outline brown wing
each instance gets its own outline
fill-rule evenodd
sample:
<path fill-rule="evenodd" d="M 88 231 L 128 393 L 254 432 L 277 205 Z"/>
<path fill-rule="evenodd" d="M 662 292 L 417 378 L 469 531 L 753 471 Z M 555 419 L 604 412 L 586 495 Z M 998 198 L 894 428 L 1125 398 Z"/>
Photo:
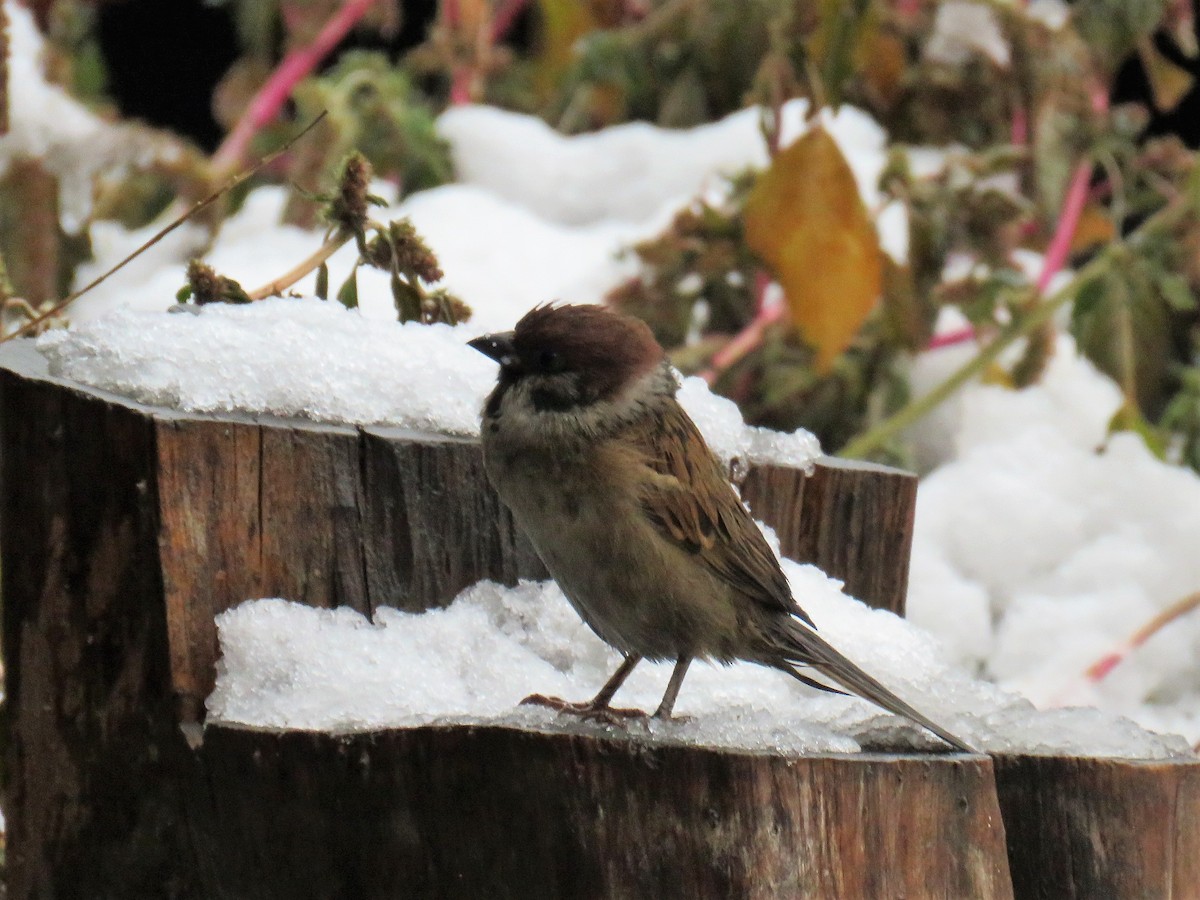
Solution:
<path fill-rule="evenodd" d="M 645 514 L 666 537 L 693 554 L 745 596 L 768 607 L 809 620 L 792 598 L 789 584 L 767 542 L 747 512 L 727 478 L 723 466 L 707 446 L 691 418 L 673 401 L 659 418 L 646 417 L 631 429 L 628 438 L 643 452 L 645 462 L 659 477 L 648 479 L 640 497 Z"/>

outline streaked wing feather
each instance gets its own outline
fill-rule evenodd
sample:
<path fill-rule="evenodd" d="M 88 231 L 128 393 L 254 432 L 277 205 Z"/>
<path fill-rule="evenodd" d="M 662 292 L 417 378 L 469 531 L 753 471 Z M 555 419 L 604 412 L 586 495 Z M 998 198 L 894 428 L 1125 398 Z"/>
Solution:
<path fill-rule="evenodd" d="M 745 596 L 770 608 L 809 619 L 793 600 L 789 585 L 774 554 L 727 479 L 722 465 L 709 449 L 691 419 L 677 403 L 672 403 L 659 419 L 644 418 L 628 436 L 641 451 L 648 466 L 661 477 L 650 479 L 642 491 L 642 507 L 648 518 L 668 538 L 695 555 Z"/>

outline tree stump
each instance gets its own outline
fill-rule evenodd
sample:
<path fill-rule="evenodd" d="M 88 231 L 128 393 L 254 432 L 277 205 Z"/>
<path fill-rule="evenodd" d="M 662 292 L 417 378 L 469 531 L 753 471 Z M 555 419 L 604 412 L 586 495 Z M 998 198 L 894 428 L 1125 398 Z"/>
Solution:
<path fill-rule="evenodd" d="M 7 485 L 26 479 L 61 481 L 92 465 L 99 481 L 110 449 L 95 442 L 95 420 L 119 420 L 137 434 L 129 461 L 138 465 L 138 527 L 156 532 L 158 545 L 150 566 L 160 571 L 161 584 L 145 600 L 165 605 L 171 679 L 183 721 L 202 721 L 204 700 L 212 689 L 218 650 L 214 616 L 250 597 L 278 596 L 320 607 L 349 606 L 369 616 L 381 604 L 415 612 L 449 603 L 464 588 L 484 578 L 506 583 L 548 577 L 543 566 L 487 482 L 477 440 L 387 428 L 351 428 L 264 416 L 181 414 L 48 376 L 46 362 L 28 342 L 11 342 L 0 349 L 0 388 L 3 392 Z M 882 467 L 821 460 L 811 474 L 780 466 L 750 467 L 742 482 L 750 509 L 779 531 L 786 556 L 814 564 L 859 590 L 864 602 L 903 613 L 915 502 L 916 476 Z M 53 515 L 38 499 L 16 495 L 13 521 Z M 46 551 L 46 545 L 23 546 L 18 535 L 2 551 L 24 555 Z M 56 435 L 68 443 L 56 457 L 47 452 Z M 843 530 L 855 547 L 835 538 Z"/>
<path fill-rule="evenodd" d="M 1187 761 L 1143 761 L 1014 755 L 996 757 L 998 790 L 1007 832 L 1011 873 L 1017 897 L 1050 900 L 1083 900 L 1087 898 L 1200 898 L 1200 764 Z"/>
<path fill-rule="evenodd" d="M 852 756 L 783 758 L 503 728 L 407 729 L 344 737 L 211 726 L 200 741 L 203 703 L 213 683 L 217 648 L 214 615 L 250 597 L 281 596 L 318 606 L 348 605 L 367 614 L 384 604 L 415 610 L 444 604 L 476 580 L 542 577 L 542 567 L 488 485 L 475 442 L 385 429 L 333 427 L 266 417 L 182 415 L 53 378 L 27 341 L 0 347 L 0 569 L 6 678 L 7 871 L 10 897 L 397 896 L 373 891 L 376 885 L 416 885 L 406 896 L 466 896 L 488 876 L 512 878 L 512 897 L 570 888 L 565 859 L 610 878 L 592 896 L 638 896 L 642 885 L 754 896 L 1008 896 L 991 762 L 983 757 Z M 912 519 L 913 477 L 826 462 L 811 475 L 770 467 L 747 472 L 742 489 L 753 510 L 781 533 L 785 553 L 816 563 L 880 606 L 903 597 Z M 1013 791 L 1004 807 L 1026 844 L 1063 837 L 1023 807 L 1037 805 Z M 1118 808 L 1153 797 L 1164 811 L 1167 791 L 1124 791 L 1098 784 Z M 1196 791 L 1180 793 L 1170 810 L 1177 828 L 1195 820 Z M 1052 797 L 1059 788 L 1033 770 L 1027 796 Z"/>
<path fill-rule="evenodd" d="M 807 477 L 797 477 L 797 470 L 772 464 L 750 467 L 740 484 L 743 499 L 758 518 L 776 529 L 784 555 L 801 562 L 814 562 L 826 572 L 844 582 L 846 592 L 873 606 L 904 616 L 916 502 L 917 478 L 911 473 L 866 462 L 823 457 Z"/>
<path fill-rule="evenodd" d="M 643 741 L 493 727 L 426 727 L 346 735 L 256 730 L 210 725 L 197 757 L 207 775 L 193 804 L 204 895 L 249 900 L 321 898 L 625 898 L 826 898 L 969 897 L 978 900 L 1012 897 L 990 763 L 986 757 L 845 755 L 784 757 L 659 745 Z"/>
<path fill-rule="evenodd" d="M 196 736 L 218 657 L 214 615 L 250 597 L 281 596 L 318 606 L 348 605 L 368 615 L 382 603 L 417 610 L 447 603 L 463 588 L 485 577 L 508 583 L 545 572 L 486 482 L 476 442 L 379 428 L 352 429 L 262 417 L 183 415 L 50 377 L 45 362 L 27 341 L 0 347 L 0 543 L 8 724 L 8 868 L 11 896 L 207 896 L 199 881 L 194 784 L 206 778 L 203 760 L 182 735 Z M 750 492 L 765 503 L 776 492 L 798 494 L 804 473 L 775 471 L 768 492 L 750 482 Z M 907 553 L 908 531 L 887 535 Z"/>

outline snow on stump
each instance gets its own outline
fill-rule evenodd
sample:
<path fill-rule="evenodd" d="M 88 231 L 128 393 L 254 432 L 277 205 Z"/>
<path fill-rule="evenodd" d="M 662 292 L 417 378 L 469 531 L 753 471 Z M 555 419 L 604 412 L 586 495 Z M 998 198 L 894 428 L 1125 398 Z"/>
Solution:
<path fill-rule="evenodd" d="M 465 729 L 401 731 L 352 738 L 217 728 L 197 742 L 204 699 L 213 686 L 217 649 L 214 615 L 250 597 L 278 595 L 316 606 L 349 606 L 368 615 L 380 604 L 422 609 L 446 604 L 463 588 L 485 577 L 507 583 L 545 573 L 488 486 L 475 442 L 387 429 L 334 427 L 296 420 L 179 414 L 49 376 L 42 356 L 23 341 L 0 349 L 4 630 L 9 718 L 8 868 L 12 898 L 59 892 L 132 896 L 177 884 L 179 895 L 212 895 L 216 882 L 199 882 L 209 847 L 234 847 L 278 870 L 305 871 L 303 860 L 325 858 L 293 831 L 288 862 L 272 857 L 273 835 L 282 819 L 337 830 L 351 842 L 364 815 L 397 852 L 425 827 L 449 828 L 449 819 L 423 821 L 395 795 L 433 758 L 453 750 L 460 772 L 521 774 L 520 753 L 535 753 L 544 779 L 584 776 L 616 787 L 627 777 L 649 782 L 665 776 L 647 763 L 657 753 L 579 738 Z M 998 860 L 920 877 L 914 850 L 882 823 L 937 844 L 936 822 L 908 821 L 941 807 L 973 843 L 1000 848 L 991 769 L 987 758 L 790 760 L 695 751 L 697 778 L 654 827 L 693 835 L 692 857 L 727 828 L 725 852 L 750 874 L 771 851 L 750 846 L 765 784 L 812 769 L 855 818 L 841 823 L 836 802 L 818 817 L 807 793 L 784 799 L 788 853 L 772 866 L 791 866 L 793 840 L 807 840 L 814 859 L 868 852 L 898 861 L 897 886 L 931 883 L 988 897 Z M 833 464 L 818 468 L 810 484 L 856 484 L 852 504 L 822 488 L 805 492 L 806 474 L 778 467 L 748 473 L 746 494 L 781 531 L 791 553 L 811 520 L 813 559 L 856 585 L 881 585 L 878 603 L 895 605 L 904 595 L 916 480 L 903 474 Z M 862 536 L 884 507 L 897 525 L 850 554 L 824 530 L 849 527 Z M 665 880 L 674 869 L 654 839 L 628 871 Z M 273 776 L 283 816 L 264 807 L 255 826 L 238 798 L 256 795 Z M 362 896 L 350 887 L 397 871 L 398 862 L 376 874 L 346 864 L 340 896 Z M 525 813 L 546 825 L 557 815 L 549 792 L 534 791 Z M 553 831 L 544 853 L 567 854 L 569 831 Z M 495 858 L 486 865 L 522 878 L 533 870 Z M 860 878 L 810 861 L 813 878 Z M 490 854 L 510 845 L 509 829 L 495 823 Z M 896 805 L 904 787 L 934 801 Z M 500 747 L 514 765 L 480 767 Z M 423 790 L 454 796 L 456 785 L 427 783 Z M 595 807 L 577 792 L 576 818 Z M 395 859 L 434 862 L 410 848 Z M 956 811 L 962 796 L 970 797 L 969 814 Z M 235 896 L 301 896 L 240 891 Z"/>
<path fill-rule="evenodd" d="M 135 467 L 137 496 L 119 520 L 103 523 L 118 530 L 137 525 L 154 530 L 158 544 L 147 564 L 158 578 L 144 597 L 164 606 L 171 685 L 185 721 L 198 721 L 213 683 L 218 647 L 213 616 L 251 597 L 278 596 L 319 607 L 349 606 L 367 615 L 382 605 L 417 611 L 447 604 L 464 588 L 484 578 L 506 583 L 547 577 L 543 566 L 488 484 L 476 440 L 382 427 L 355 428 L 260 416 L 187 414 L 142 405 L 116 395 L 50 376 L 44 359 L 26 342 L 13 342 L 0 351 L 7 470 L 7 508 L 20 518 L 51 513 L 38 507 L 58 499 L 68 520 L 86 512 L 74 502 L 110 472 L 115 479 Z M 744 475 L 744 495 L 757 516 L 778 530 L 786 556 L 818 565 L 866 603 L 903 613 L 917 487 L 915 475 L 874 465 L 823 459 L 811 473 L 778 465 L 752 466 Z M 11 553 L 41 553 L 46 563 L 64 548 L 76 553 L 85 547 L 58 546 L 22 544 L 19 530 Z M 71 486 L 67 495 L 42 495 L 32 480 Z M 93 518 L 118 511 L 94 510 Z"/>
<path fill-rule="evenodd" d="M 508 584 L 544 571 L 488 486 L 475 442 L 383 428 L 351 428 L 261 417 L 189 415 L 145 405 L 49 376 L 43 359 L 28 343 L 13 342 L 0 349 L 0 540 L 8 745 L 5 758 L 8 896 L 336 897 L 517 896 L 1012 896 L 1009 866 L 1064 845 L 1099 872 L 1110 849 L 1081 830 L 1159 816 L 1162 853 L 1140 857 L 1153 871 L 1126 874 L 1119 896 L 1148 896 L 1183 864 L 1176 858 L 1200 801 L 1193 790 L 1170 793 L 1182 773 L 1194 786 L 1196 767 L 1143 767 L 1133 791 L 1120 776 L 1088 785 L 1108 805 L 1106 818 L 1040 815 L 1065 795 L 1056 771 L 1014 757 L 999 794 L 991 759 L 972 755 L 749 753 L 602 735 L 585 727 L 427 726 L 349 734 L 199 724 L 214 678 L 217 650 L 214 616 L 250 597 L 281 596 L 317 607 L 348 606 L 369 616 L 382 605 L 419 610 L 445 605 L 465 587 L 485 577 Z M 816 563 L 873 604 L 899 609 L 905 591 L 916 479 L 886 470 L 828 462 L 811 475 L 777 466 L 752 467 L 743 480 L 744 496 L 757 514 L 779 531 L 785 554 Z M 1036 893 L 1057 897 L 1059 868 L 1047 867 Z M 1005 854 L 1003 811 L 1013 826 Z"/>

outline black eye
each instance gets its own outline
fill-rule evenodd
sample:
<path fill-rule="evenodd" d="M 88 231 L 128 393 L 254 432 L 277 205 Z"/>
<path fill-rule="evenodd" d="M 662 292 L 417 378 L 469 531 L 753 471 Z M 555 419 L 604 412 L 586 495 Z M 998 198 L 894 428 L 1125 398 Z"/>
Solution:
<path fill-rule="evenodd" d="M 538 359 L 538 368 L 543 372 L 552 374 L 562 372 L 565 368 L 565 361 L 557 351 L 547 349 L 539 352 Z"/>

